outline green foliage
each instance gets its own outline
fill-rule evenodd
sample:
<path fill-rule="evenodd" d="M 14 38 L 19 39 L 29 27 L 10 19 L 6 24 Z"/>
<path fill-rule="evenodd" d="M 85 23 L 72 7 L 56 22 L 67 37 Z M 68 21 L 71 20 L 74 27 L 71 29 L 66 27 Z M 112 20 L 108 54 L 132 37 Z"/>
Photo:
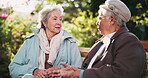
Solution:
<path fill-rule="evenodd" d="M 138 16 L 139 15 L 135 16 L 133 16 L 132 15 L 131 20 L 136 23 L 136 27 L 140 26 L 140 25 L 144 26 L 148 26 L 148 10 L 144 13 L 143 13 Z"/>
<path fill-rule="evenodd" d="M 4 28 L 3 26 L 3 31 L 5 34 L 7 38 L 8 40 L 9 38 L 9 47 L 14 54 L 16 54 L 16 53 L 20 46 L 23 42 L 25 37 L 31 33 L 30 26 L 32 22 L 31 19 L 30 19 L 16 15 L 12 15 L 13 20 L 9 21 L 5 21 L 4 25 L 3 23 Z"/>
<path fill-rule="evenodd" d="M 88 11 L 79 12 L 78 15 L 80 16 L 72 18 L 72 19 L 69 24 L 66 20 L 63 24 L 64 25 L 64 29 L 65 29 L 69 32 L 75 37 L 77 38 L 79 42 L 78 43 L 79 46 L 84 47 L 90 47 L 94 44 L 95 40 L 97 40 L 99 38 L 99 34 L 100 34 L 97 29 L 97 26 L 95 24 L 97 20 L 95 20 L 97 19 L 93 17 L 93 13 L 88 10 Z"/>
<path fill-rule="evenodd" d="M 148 40 L 148 9 L 145 10 L 145 8 L 148 8 L 148 7 L 143 7 L 145 6 L 141 4 L 143 3 L 138 3 L 136 4 L 136 8 L 139 12 L 135 15 L 134 14 L 131 18 L 131 22 L 133 26 L 134 24 L 134 27 L 133 27 L 129 25 L 130 27 L 129 28 L 131 32 L 132 32 L 137 36 L 139 36 L 137 37 L 141 40 Z"/>
<path fill-rule="evenodd" d="M 10 76 L 9 75 L 8 66 L 10 62 L 11 56 L 11 52 L 9 47 L 9 43 L 11 36 L 10 38 L 11 33 L 6 32 L 5 34 L 4 32 L 5 26 L 4 25 L 5 21 L 6 21 L 8 16 L 10 12 L 7 14 L 4 13 L 0 14 L 0 35 L 1 33 L 0 38 L 0 47 L 1 45 L 0 50 L 0 63 L 1 61 L 0 66 L 1 70 L 0 73 L 0 75 L 1 73 L 0 78 L 9 78 Z M 10 29 L 7 30 L 10 31 Z M 2 8 L 1 10 L 3 10 Z"/>
<path fill-rule="evenodd" d="M 5 48 L 8 46 L 6 45 L 10 43 L 6 41 L 8 40 L 4 38 L 6 37 L 4 33 L 0 32 L 1 36 L 0 34 L 0 47 L 1 45 L 0 50 L 0 69 L 1 67 L 0 75 L 1 73 L 0 78 L 9 78 L 9 73 L 7 72 L 9 72 L 7 67 L 10 62 L 10 55 L 9 57 L 10 52 L 8 48 Z M 1 25 L 3 21 L 5 21 L 6 18 L 1 18 L 0 16 L 0 21 L 1 19 L 0 24 L 1 22 L 0 27 L 0 31 L 2 31 L 3 27 Z"/>
<path fill-rule="evenodd" d="M 13 11 L 10 11 L 13 9 L 4 8 L 11 12 L 5 13 L 0 14 L 0 41 L 1 41 L 0 44 L 1 48 L 0 46 L 0 63 L 1 61 L 0 68 L 1 68 L 0 75 L 1 73 L 0 78 L 10 78 L 9 72 L 8 70 L 8 66 L 11 60 L 14 56 L 14 54 L 16 54 L 19 48 L 23 42 L 25 37 L 31 33 L 30 26 L 32 22 L 31 17 L 29 20 L 28 17 L 23 17 L 13 14 Z"/>

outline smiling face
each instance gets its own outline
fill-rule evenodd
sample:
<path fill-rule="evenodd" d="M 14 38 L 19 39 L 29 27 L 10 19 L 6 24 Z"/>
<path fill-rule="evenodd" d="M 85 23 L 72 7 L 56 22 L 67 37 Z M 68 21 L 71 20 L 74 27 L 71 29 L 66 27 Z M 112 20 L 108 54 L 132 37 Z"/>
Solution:
<path fill-rule="evenodd" d="M 55 10 L 51 12 L 49 17 L 48 20 L 43 22 L 43 23 L 45 27 L 46 32 L 51 33 L 49 34 L 54 34 L 55 35 L 59 33 L 61 29 L 62 25 L 62 15 L 60 11 L 59 10 Z"/>

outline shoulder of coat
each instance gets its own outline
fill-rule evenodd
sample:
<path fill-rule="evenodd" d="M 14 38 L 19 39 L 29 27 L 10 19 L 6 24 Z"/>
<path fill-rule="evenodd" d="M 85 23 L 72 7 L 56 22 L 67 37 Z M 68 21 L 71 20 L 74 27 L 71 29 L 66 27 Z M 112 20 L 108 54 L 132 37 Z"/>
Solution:
<path fill-rule="evenodd" d="M 24 39 L 30 39 L 36 35 L 32 34 L 28 36 Z"/>

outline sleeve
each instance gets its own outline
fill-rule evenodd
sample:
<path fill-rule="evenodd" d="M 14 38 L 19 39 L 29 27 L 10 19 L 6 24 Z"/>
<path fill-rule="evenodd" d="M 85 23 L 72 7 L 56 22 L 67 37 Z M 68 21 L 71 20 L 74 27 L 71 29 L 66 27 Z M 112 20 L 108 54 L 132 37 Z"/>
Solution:
<path fill-rule="evenodd" d="M 100 67 L 96 68 L 87 69 L 84 71 L 83 78 L 145 78 L 140 76 L 142 73 L 144 69 L 145 71 L 146 61 L 146 56 L 143 48 L 139 40 L 134 36 L 130 36 L 132 35 L 128 36 L 123 36 L 122 39 L 121 39 L 115 42 L 119 42 L 118 43 L 114 45 L 114 49 L 115 49 L 114 53 L 114 57 L 113 64 L 112 62 L 109 66 L 109 64 L 105 64 Z"/>
<path fill-rule="evenodd" d="M 71 48 L 71 56 L 70 54 L 71 58 L 70 56 L 71 60 L 71 65 L 73 65 L 79 68 L 80 68 L 82 64 L 82 60 L 79 49 L 76 43 L 72 42 L 71 45 L 70 50 Z"/>
<path fill-rule="evenodd" d="M 32 74 L 33 70 L 38 67 L 34 67 L 30 64 L 28 64 L 29 60 L 26 60 L 27 51 L 27 47 L 28 47 L 27 41 L 25 41 L 17 53 L 14 58 L 11 62 L 8 67 L 10 72 L 10 74 L 12 77 L 13 78 L 20 78 L 24 75 L 27 74 Z"/>
<path fill-rule="evenodd" d="M 79 78 L 83 78 L 83 76 L 84 70 L 81 70 L 80 73 Z"/>

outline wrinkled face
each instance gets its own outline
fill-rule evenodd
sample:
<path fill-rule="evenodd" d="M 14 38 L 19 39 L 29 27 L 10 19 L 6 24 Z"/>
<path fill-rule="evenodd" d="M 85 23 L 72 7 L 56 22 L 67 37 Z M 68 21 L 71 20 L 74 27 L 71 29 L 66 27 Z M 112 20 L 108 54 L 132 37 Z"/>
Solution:
<path fill-rule="evenodd" d="M 60 11 L 59 10 L 56 10 L 52 11 L 48 19 L 48 20 L 43 22 L 47 32 L 53 33 L 54 34 L 58 34 L 60 32 L 62 25 L 62 15 Z"/>
<path fill-rule="evenodd" d="M 96 24 L 98 27 L 98 29 L 102 35 L 106 35 L 109 34 L 109 30 L 111 29 L 110 22 L 110 21 L 109 17 L 103 15 L 102 12 L 99 12 L 98 18 L 98 22 L 97 20 Z"/>

